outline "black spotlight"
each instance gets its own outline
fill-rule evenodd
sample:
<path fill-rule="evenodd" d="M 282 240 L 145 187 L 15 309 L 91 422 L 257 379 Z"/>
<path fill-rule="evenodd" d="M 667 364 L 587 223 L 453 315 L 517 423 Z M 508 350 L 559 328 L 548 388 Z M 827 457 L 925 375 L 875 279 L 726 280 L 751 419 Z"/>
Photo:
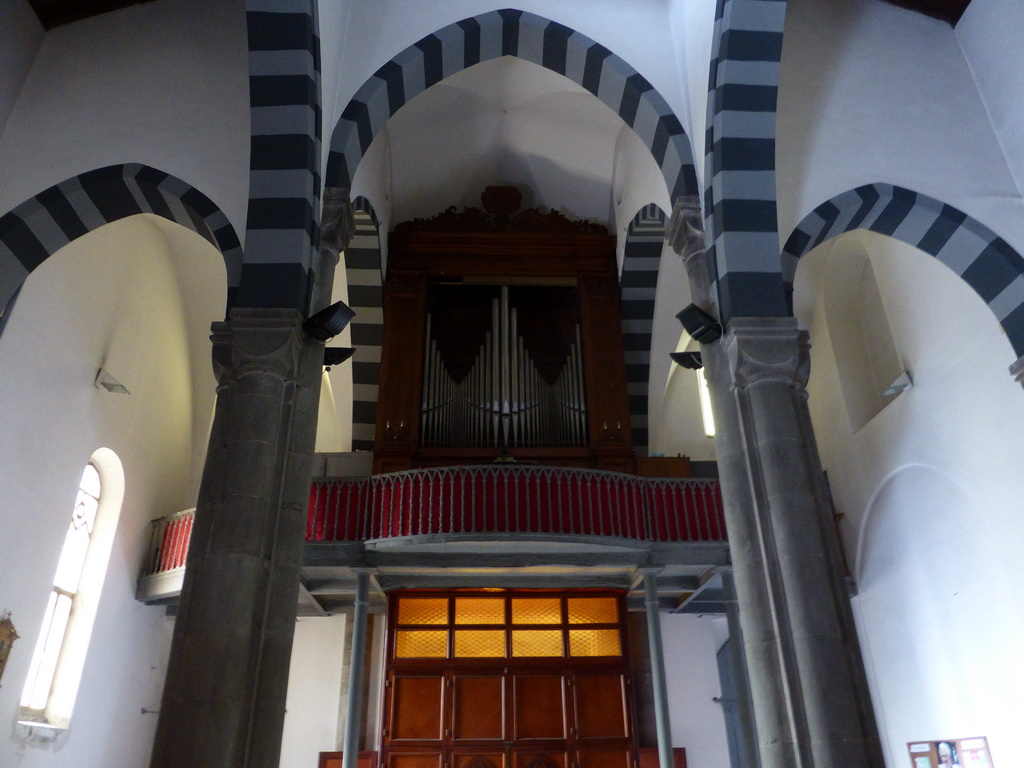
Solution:
<path fill-rule="evenodd" d="M 673 352 L 669 354 L 673 361 L 684 368 L 692 370 L 697 370 L 703 367 L 700 351 L 690 351 L 688 352 Z"/>
<path fill-rule="evenodd" d="M 354 316 L 354 311 L 343 302 L 339 301 L 307 318 L 303 325 L 304 330 L 315 340 L 324 343 L 340 333 Z"/>
<path fill-rule="evenodd" d="M 342 363 L 351 358 L 355 351 L 355 348 L 332 347 L 326 347 L 324 350 L 323 365 L 328 368 Z"/>
<path fill-rule="evenodd" d="M 694 304 L 690 304 L 676 315 L 689 335 L 701 344 L 709 344 L 719 339 L 722 335 L 722 327 L 714 318 Z"/>

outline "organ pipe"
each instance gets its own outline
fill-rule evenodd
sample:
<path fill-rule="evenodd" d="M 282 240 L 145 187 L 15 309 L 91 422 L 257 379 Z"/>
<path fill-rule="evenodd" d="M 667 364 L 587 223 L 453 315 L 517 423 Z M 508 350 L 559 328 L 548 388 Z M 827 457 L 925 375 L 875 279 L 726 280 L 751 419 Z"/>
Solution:
<path fill-rule="evenodd" d="M 510 306 L 508 286 L 502 286 L 491 307 L 491 326 L 466 373 L 457 382 L 450 372 L 435 338 L 431 316 L 427 316 L 421 408 L 421 444 L 433 447 L 509 447 L 554 445 L 583 448 L 587 443 L 587 414 L 582 357 L 581 331 L 577 323 L 573 341 L 554 381 L 547 381 L 519 331 L 518 311 Z"/>

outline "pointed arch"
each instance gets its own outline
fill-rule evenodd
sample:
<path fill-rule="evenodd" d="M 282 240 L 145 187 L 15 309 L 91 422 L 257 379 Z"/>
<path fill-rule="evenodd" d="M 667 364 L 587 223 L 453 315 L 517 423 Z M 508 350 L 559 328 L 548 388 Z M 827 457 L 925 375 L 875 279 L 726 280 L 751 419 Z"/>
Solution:
<path fill-rule="evenodd" d="M 788 238 L 783 251 L 783 275 L 790 293 L 798 259 L 826 240 L 856 229 L 863 229 L 889 236 L 913 246 L 938 259 L 964 280 L 985 302 L 1002 326 L 1017 356 L 1024 356 L 1024 258 L 1002 238 L 986 226 L 958 209 L 921 193 L 890 184 L 878 183 L 861 186 L 836 196 L 818 206 L 802 220 Z"/>
<path fill-rule="evenodd" d="M 665 239 L 666 214 L 654 203 L 642 207 L 628 224 L 624 247 L 624 256 L 620 281 L 621 291 L 621 319 L 626 370 L 627 390 L 634 448 L 637 456 L 646 456 L 648 448 L 648 399 L 651 349 L 656 292 L 661 256 Z"/>
<path fill-rule="evenodd" d="M 372 450 L 375 432 L 383 327 L 383 309 L 382 268 L 378 218 L 370 202 L 360 195 L 353 202 L 355 233 L 344 253 L 349 302 L 356 315 L 350 324 L 352 343 L 356 350 L 352 359 L 353 396 L 352 419 L 352 450 Z"/>
<path fill-rule="evenodd" d="M 199 234 L 221 252 L 226 265 L 228 288 L 228 307 L 232 304 L 239 282 L 242 260 L 242 249 L 238 238 L 226 215 L 202 192 L 170 174 L 142 164 L 131 163 L 104 167 L 72 177 L 41 192 L 0 217 L 0 308 L 6 307 L 32 271 L 65 245 L 95 229 L 128 216 L 146 213 L 153 214 L 177 223 Z"/>
<path fill-rule="evenodd" d="M 355 170 L 381 127 L 409 100 L 449 76 L 481 62 L 506 55 L 521 58 L 561 74 L 590 92 L 618 115 L 642 139 L 660 167 L 672 200 L 681 195 L 699 194 L 689 140 L 680 122 L 664 99 L 643 76 L 601 44 L 564 25 L 521 10 L 503 9 L 464 19 L 443 28 L 413 44 L 387 62 L 361 86 L 341 114 L 331 136 L 326 185 L 350 189 Z"/>

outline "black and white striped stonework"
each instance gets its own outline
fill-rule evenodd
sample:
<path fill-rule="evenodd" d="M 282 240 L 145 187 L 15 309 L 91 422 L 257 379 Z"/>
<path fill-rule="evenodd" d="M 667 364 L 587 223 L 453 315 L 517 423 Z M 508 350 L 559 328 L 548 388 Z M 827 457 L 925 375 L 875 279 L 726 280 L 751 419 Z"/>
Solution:
<path fill-rule="evenodd" d="M 593 94 L 623 119 L 649 148 L 661 170 L 672 198 L 698 193 L 690 143 L 681 124 L 662 97 L 644 77 L 602 45 L 565 26 L 533 14 L 506 8 L 456 22 L 426 37 L 395 56 L 366 81 L 345 108 L 332 133 L 326 184 L 350 189 L 354 171 L 380 128 L 409 100 L 441 80 L 478 63 L 506 55 L 522 58 L 565 76 Z"/>
<path fill-rule="evenodd" d="M 353 204 L 355 224 L 354 236 L 344 252 L 345 267 L 348 284 L 348 304 L 356 313 L 350 325 L 352 344 L 356 350 L 352 359 L 353 396 L 352 427 L 352 450 L 372 450 L 375 430 L 383 329 L 383 301 L 380 244 L 377 220 L 372 208 L 364 199 L 358 198 Z"/>
<path fill-rule="evenodd" d="M 958 209 L 917 192 L 888 184 L 870 184 L 845 192 L 820 205 L 804 218 L 787 240 L 783 253 L 786 281 L 791 286 L 798 259 L 829 238 L 857 229 L 863 229 L 889 236 L 913 246 L 933 256 L 953 270 L 983 299 L 1001 324 L 1016 354 L 1024 357 L 1024 258 L 996 233 Z"/>
<path fill-rule="evenodd" d="M 665 240 L 666 215 L 656 204 L 648 204 L 635 215 L 627 229 L 621 278 L 621 319 L 633 444 L 637 456 L 646 456 L 648 451 L 648 400 L 651 345 L 657 284 L 661 255 Z"/>
<path fill-rule="evenodd" d="M 224 258 L 227 271 L 229 307 L 237 288 L 242 265 L 242 251 L 237 235 L 224 213 L 205 195 L 181 180 L 162 171 L 140 164 L 125 164 L 105 167 L 75 176 L 36 195 L 0 218 L 0 310 L 5 307 L 29 274 L 51 255 L 72 241 L 104 225 L 132 215 L 148 213 L 173 221 L 199 234 L 220 250 Z"/>
<path fill-rule="evenodd" d="M 775 164 L 775 124 L 779 69 L 787 0 L 718 0 L 710 72 L 705 155 L 705 231 L 712 262 L 716 267 L 721 320 L 737 316 L 782 316 L 788 314 L 780 272 L 776 209 Z"/>
<path fill-rule="evenodd" d="M 321 152 L 320 55 L 315 0 L 246 0 L 250 74 L 249 82 L 251 127 L 250 184 L 245 256 L 238 302 L 241 306 L 306 308 L 319 256 L 317 250 L 320 183 L 319 172 Z"/>

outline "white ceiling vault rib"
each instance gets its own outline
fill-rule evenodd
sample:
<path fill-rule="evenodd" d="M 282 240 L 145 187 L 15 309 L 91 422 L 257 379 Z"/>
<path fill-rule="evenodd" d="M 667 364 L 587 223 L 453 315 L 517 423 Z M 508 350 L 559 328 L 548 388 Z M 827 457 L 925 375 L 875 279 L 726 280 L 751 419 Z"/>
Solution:
<path fill-rule="evenodd" d="M 617 136 L 624 122 L 589 92 L 565 77 L 523 59 L 505 56 L 466 68 L 413 98 L 386 123 L 392 156 L 393 222 L 432 216 L 448 207 L 479 207 L 479 193 L 489 184 L 513 184 L 524 190 L 524 207 L 556 208 L 569 217 L 608 223 L 612 170 Z M 357 170 L 354 187 L 357 191 L 365 181 Z"/>

